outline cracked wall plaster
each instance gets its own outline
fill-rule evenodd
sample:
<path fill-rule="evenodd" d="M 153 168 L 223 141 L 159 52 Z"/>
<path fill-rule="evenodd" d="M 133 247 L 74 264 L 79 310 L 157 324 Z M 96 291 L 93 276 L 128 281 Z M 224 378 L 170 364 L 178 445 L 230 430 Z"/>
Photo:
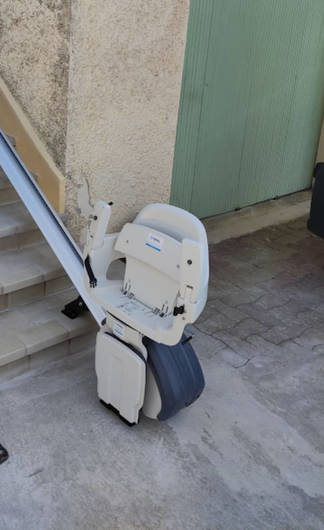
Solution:
<path fill-rule="evenodd" d="M 167 202 L 169 198 L 173 157 L 186 35 L 189 0 L 110 0 L 98 0 L 94 2 L 71 0 L 2 0 L 0 7 L 0 74 L 25 112 L 56 163 L 66 176 L 66 211 L 69 228 L 79 242 L 86 226 L 90 207 L 99 199 L 114 201 L 111 229 L 117 229 L 148 202 Z M 85 184 L 90 197 L 85 199 L 83 191 Z"/>
<path fill-rule="evenodd" d="M 67 169 L 67 210 L 69 227 L 77 239 L 86 224 L 85 211 L 80 202 L 78 190 L 86 180 L 88 185 L 91 205 L 99 199 L 114 201 L 111 229 L 117 229 L 147 203 L 168 201 L 169 197 L 179 98 L 180 94 L 189 0 L 142 0 L 135 2 L 131 0 L 122 0 L 83 2 L 72 0 L 72 8 L 66 165 Z"/>
<path fill-rule="evenodd" d="M 44 142 L 58 167 L 64 172 L 65 166 L 67 111 L 67 93 L 69 48 L 70 0 L 0 0 L 0 74 L 16 99 L 23 109 L 33 125 L 40 138 Z"/>

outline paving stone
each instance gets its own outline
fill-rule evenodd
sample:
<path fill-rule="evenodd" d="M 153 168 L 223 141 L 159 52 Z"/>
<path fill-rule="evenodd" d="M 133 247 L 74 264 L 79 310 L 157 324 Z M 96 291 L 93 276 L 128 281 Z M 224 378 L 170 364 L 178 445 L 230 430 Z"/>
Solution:
<path fill-rule="evenodd" d="M 296 283 L 297 277 L 284 270 L 278 274 L 273 278 L 264 282 L 261 282 L 258 286 L 266 291 L 271 293 L 281 291 Z M 304 273 L 301 275 L 304 276 Z"/>
<path fill-rule="evenodd" d="M 304 303 L 303 299 L 290 299 L 287 303 L 277 306 L 268 310 L 269 314 L 274 316 L 282 322 L 284 321 L 289 325 L 292 321 L 295 322 L 298 317 L 298 314 L 309 310 L 308 304 Z"/>
<path fill-rule="evenodd" d="M 320 355 L 324 355 L 324 344 L 320 344 L 316 346 L 315 346 L 312 348 L 313 352 Z"/>
<path fill-rule="evenodd" d="M 196 323 L 196 327 L 201 331 L 208 334 L 213 334 L 220 330 L 229 329 L 234 326 L 234 322 L 221 313 L 216 311 L 214 311 L 212 315 L 206 319 L 203 318 L 203 315 Z"/>
<path fill-rule="evenodd" d="M 255 305 L 258 309 L 260 311 L 266 311 L 274 308 L 279 307 L 285 304 L 290 300 L 290 296 L 288 294 L 280 293 L 267 293 L 259 298 L 255 303 Z"/>
<path fill-rule="evenodd" d="M 306 346 L 310 348 L 314 348 L 314 346 L 323 345 L 324 347 L 324 329 L 312 328 L 307 328 L 303 333 L 293 340 L 302 346 Z"/>
<path fill-rule="evenodd" d="M 234 368 L 240 368 L 246 365 L 248 361 L 247 357 L 242 356 L 231 349 L 230 348 L 226 348 L 219 351 L 217 355 L 217 360 L 221 360 L 225 362 Z"/>
<path fill-rule="evenodd" d="M 254 335 L 247 338 L 247 342 L 252 345 L 256 348 L 259 354 L 259 356 L 274 357 L 280 356 L 281 354 L 280 346 L 275 345 L 272 343 L 266 340 L 262 337 L 258 335 Z"/>
<path fill-rule="evenodd" d="M 312 355 L 311 349 L 307 347 L 301 346 L 294 341 L 296 340 L 290 340 L 284 341 L 280 344 L 276 345 L 264 339 L 263 337 L 255 335 L 248 338 L 247 341 L 252 345 L 259 350 L 259 357 L 263 357 L 267 358 L 266 364 L 269 366 L 271 365 L 275 368 L 281 366 L 294 366 L 294 370 L 297 363 L 301 363 L 309 360 Z"/>
<path fill-rule="evenodd" d="M 226 347 L 224 343 L 218 339 L 212 336 L 204 334 L 197 326 L 192 326 L 192 330 L 193 336 L 191 343 L 197 353 L 198 352 L 203 357 L 209 359 L 213 357 L 222 349 Z"/>
<path fill-rule="evenodd" d="M 298 322 L 292 322 L 289 324 L 283 324 L 276 326 L 262 334 L 262 337 L 268 341 L 278 345 L 279 344 L 290 339 L 293 339 L 301 333 L 302 333 L 308 328 L 308 324 L 301 324 Z"/>
<path fill-rule="evenodd" d="M 316 326 L 320 328 L 324 328 L 324 314 L 318 311 L 314 310 L 310 311 L 311 310 L 307 309 L 303 311 L 302 311 L 297 314 L 297 321 L 303 324 L 307 324 L 310 328 L 312 326 Z"/>
<path fill-rule="evenodd" d="M 204 313 L 208 312 L 207 313 L 208 317 L 212 315 L 216 311 L 221 313 L 231 320 L 236 323 L 246 318 L 246 316 L 243 311 L 241 311 L 234 307 L 229 306 L 218 299 L 213 299 L 215 300 L 208 301 L 205 308 Z"/>
<path fill-rule="evenodd" d="M 245 252 L 239 256 L 239 260 L 252 264 L 255 268 L 264 265 L 268 265 L 274 262 L 281 261 L 285 258 L 281 249 L 279 250 L 272 248 L 268 245 L 264 246 L 258 245 L 248 249 Z M 286 254 L 290 256 L 293 251 L 292 249 L 288 249 Z"/>
<path fill-rule="evenodd" d="M 261 289 L 253 289 L 251 286 L 251 289 L 242 289 L 238 292 L 234 294 L 225 295 L 218 298 L 225 304 L 232 307 L 236 307 L 246 303 L 253 302 L 257 300 L 264 295 L 264 291 Z"/>
<path fill-rule="evenodd" d="M 230 332 L 226 331 L 220 331 L 216 333 L 215 332 L 214 336 L 223 342 L 231 349 L 236 353 L 247 359 L 259 354 L 259 350 L 252 344 L 248 342 L 237 337 Z"/>
<path fill-rule="evenodd" d="M 242 290 L 231 282 L 220 278 L 216 279 L 212 273 L 211 275 L 209 285 L 208 294 L 211 299 L 215 298 L 219 298 L 222 296 L 228 296 L 236 294 L 241 292 Z"/>
<path fill-rule="evenodd" d="M 276 325 L 281 324 L 281 321 L 277 317 L 265 310 L 261 309 L 257 304 L 257 302 L 252 303 L 237 305 L 237 309 L 243 312 L 247 316 L 251 317 L 265 325 L 266 327 L 270 328 Z"/>
<path fill-rule="evenodd" d="M 284 294 L 290 297 L 291 299 L 300 300 L 305 304 L 311 307 L 317 308 L 322 302 L 324 298 L 324 274 L 322 278 L 311 279 L 308 275 L 301 280 L 296 282 L 285 289 Z"/>
<path fill-rule="evenodd" d="M 247 318 L 234 326 L 231 331 L 234 335 L 242 339 L 244 339 L 252 335 L 259 334 L 266 332 L 268 328 L 258 321 L 251 318 Z"/>
<path fill-rule="evenodd" d="M 305 350 L 300 348 L 297 344 L 292 341 L 287 341 L 279 345 L 276 345 L 259 336 L 252 336 L 247 338 L 247 342 L 257 350 L 258 354 L 251 357 L 248 364 L 244 368 L 244 375 L 248 377 L 251 380 L 255 380 L 258 385 L 266 383 L 265 382 L 272 379 L 274 375 L 289 370 L 291 366 L 296 367 L 296 362 L 300 362 L 304 360 L 306 354 Z"/>

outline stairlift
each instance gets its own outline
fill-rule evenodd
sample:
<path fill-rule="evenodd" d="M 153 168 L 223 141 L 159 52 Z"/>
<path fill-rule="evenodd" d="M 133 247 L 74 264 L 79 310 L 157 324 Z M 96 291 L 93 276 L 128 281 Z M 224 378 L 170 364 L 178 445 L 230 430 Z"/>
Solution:
<path fill-rule="evenodd" d="M 204 377 L 198 360 L 190 342 L 190 336 L 185 334 L 185 326 L 198 318 L 206 303 L 209 273 L 207 237 L 202 223 L 193 215 L 179 208 L 164 204 L 152 204 L 144 207 L 132 223 L 126 223 L 119 233 L 106 234 L 111 212 L 111 205 L 99 200 L 91 216 L 84 253 L 84 284 L 89 297 L 102 308 L 106 316 L 103 320 L 96 341 L 95 363 L 98 385 L 98 394 L 101 401 L 117 412 L 130 424 L 138 423 L 140 410 L 151 419 L 165 420 L 198 398 L 204 387 Z"/>

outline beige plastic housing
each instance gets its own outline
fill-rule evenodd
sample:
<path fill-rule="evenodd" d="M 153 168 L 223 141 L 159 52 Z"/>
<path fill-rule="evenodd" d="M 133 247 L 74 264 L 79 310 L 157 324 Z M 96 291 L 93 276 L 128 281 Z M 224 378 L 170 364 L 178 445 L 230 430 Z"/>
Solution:
<path fill-rule="evenodd" d="M 137 423 L 139 412 L 143 405 L 145 389 L 146 368 L 145 361 L 136 353 L 132 349 L 116 338 L 102 331 L 97 334 L 95 363 L 98 385 L 97 387 L 99 398 L 107 404 L 111 404 L 120 414 L 124 418 L 130 423 Z"/>
<path fill-rule="evenodd" d="M 206 303 L 209 273 L 207 236 L 203 224 L 192 214 L 174 206 L 163 204 L 154 204 L 146 206 L 138 215 L 133 223 L 127 223 L 119 234 L 105 234 L 111 213 L 111 206 L 99 200 L 94 209 L 88 233 L 88 238 L 83 257 L 88 258 L 97 284 L 91 288 L 88 275 L 85 270 L 84 280 L 87 292 L 106 312 L 145 336 L 163 344 L 174 345 L 180 341 L 185 326 L 198 318 Z M 126 267 L 120 277 L 114 278 L 108 277 L 111 263 L 121 258 L 126 258 Z"/>

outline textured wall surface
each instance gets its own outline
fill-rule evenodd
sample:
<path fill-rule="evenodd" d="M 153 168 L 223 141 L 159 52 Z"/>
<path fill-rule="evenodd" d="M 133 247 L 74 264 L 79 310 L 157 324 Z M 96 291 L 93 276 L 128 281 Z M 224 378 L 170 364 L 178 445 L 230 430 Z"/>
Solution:
<path fill-rule="evenodd" d="M 84 226 L 91 207 L 97 199 L 113 200 L 115 204 L 112 221 L 115 228 L 130 218 L 148 201 L 169 201 L 171 176 L 189 5 L 189 0 L 116 0 L 95 2 L 72 0 L 1 0 L 0 9 L 0 73 L 14 96 L 21 105 L 58 165 L 66 175 L 66 210 L 69 228 L 78 239 Z"/>
<path fill-rule="evenodd" d="M 0 74 L 16 99 L 26 113 L 41 139 L 45 144 L 57 165 L 64 171 L 66 143 L 68 66 L 69 41 L 70 0 L 0 0 Z"/>
<path fill-rule="evenodd" d="M 67 172 L 67 210 L 70 228 L 77 238 L 85 225 L 90 206 L 98 199 L 113 200 L 115 205 L 113 212 L 112 227 L 117 228 L 148 202 L 169 200 L 172 165 L 183 64 L 189 0 L 119 0 L 88 2 L 72 1 L 71 40 L 66 168 Z"/>

